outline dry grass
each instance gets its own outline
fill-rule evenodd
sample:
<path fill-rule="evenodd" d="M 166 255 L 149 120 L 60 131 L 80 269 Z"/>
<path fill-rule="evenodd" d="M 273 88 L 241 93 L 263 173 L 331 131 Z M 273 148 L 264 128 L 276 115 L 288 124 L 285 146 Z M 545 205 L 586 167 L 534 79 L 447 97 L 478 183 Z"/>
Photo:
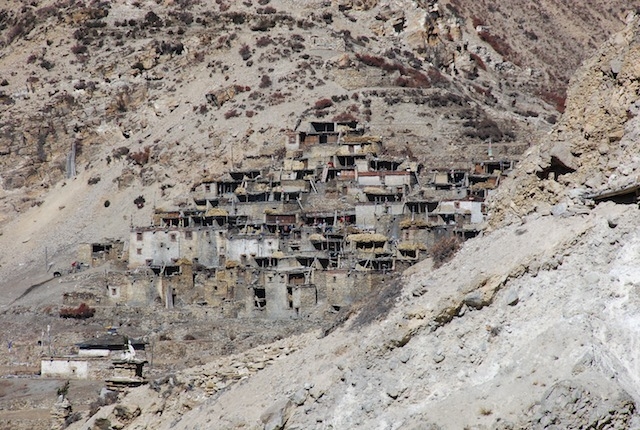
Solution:
<path fill-rule="evenodd" d="M 450 237 L 441 239 L 432 246 L 430 250 L 430 254 L 433 260 L 434 268 L 437 268 L 441 266 L 452 259 L 459 249 L 461 244 L 458 238 L 454 237 Z"/>
<path fill-rule="evenodd" d="M 480 415 L 485 416 L 487 416 L 492 415 L 493 411 L 490 409 L 485 407 L 481 407 L 479 411 Z"/>
<path fill-rule="evenodd" d="M 385 284 L 380 286 L 378 290 L 371 294 L 369 298 L 359 303 L 354 310 L 359 312 L 352 325 L 352 329 L 357 329 L 361 327 L 369 325 L 384 318 L 390 311 L 393 307 L 402 290 L 403 286 L 401 282 L 400 274 L 394 273 Z"/>

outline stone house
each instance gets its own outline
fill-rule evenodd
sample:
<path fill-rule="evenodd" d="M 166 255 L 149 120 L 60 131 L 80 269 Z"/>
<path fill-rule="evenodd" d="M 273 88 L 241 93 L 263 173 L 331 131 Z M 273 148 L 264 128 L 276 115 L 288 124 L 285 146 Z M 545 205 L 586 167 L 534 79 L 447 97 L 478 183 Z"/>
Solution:
<path fill-rule="evenodd" d="M 142 227 L 131 230 L 129 245 L 129 269 L 144 266 L 155 266 L 170 265 L 181 259 L 197 262 L 209 267 L 218 265 L 221 250 L 225 245 L 224 241 L 219 239 L 221 230 L 210 227 L 173 227 L 169 228 Z"/>
<path fill-rule="evenodd" d="M 107 262 L 121 262 L 123 259 L 124 243 L 121 241 L 107 240 L 107 241 L 96 243 L 83 243 L 78 246 L 77 261 L 88 266 L 93 267 L 99 266 Z"/>

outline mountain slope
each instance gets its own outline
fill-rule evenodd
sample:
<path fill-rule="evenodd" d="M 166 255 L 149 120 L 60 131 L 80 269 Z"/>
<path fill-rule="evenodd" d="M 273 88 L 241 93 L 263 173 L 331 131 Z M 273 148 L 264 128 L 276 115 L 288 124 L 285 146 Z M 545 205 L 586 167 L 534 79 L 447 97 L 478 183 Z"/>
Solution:
<path fill-rule="evenodd" d="M 270 421 L 270 410 L 283 415 L 287 428 L 423 428 L 430 423 L 440 427 L 537 428 L 551 422 L 564 429 L 572 423 L 581 426 L 610 420 L 612 428 L 625 428 L 637 419 L 635 408 L 639 392 L 634 370 L 637 365 L 632 346 L 637 342 L 634 286 L 640 238 L 637 234 L 638 209 L 606 203 L 587 216 L 559 217 L 532 217 L 524 224 L 510 226 L 478 239 L 470 240 L 452 262 L 435 272 L 421 271 L 407 278 L 404 292 L 389 315 L 374 325 L 360 326 L 357 318 L 324 338 L 287 339 L 287 352 L 269 362 L 264 370 L 245 372 L 246 378 L 234 383 L 225 365 L 242 375 L 242 369 L 253 369 L 268 356 L 260 350 L 228 360 L 228 364 L 217 362 L 178 375 L 173 385 L 166 384 L 135 390 L 118 403 L 132 413 L 139 407 L 142 413 L 127 428 L 193 428 L 198 425 L 216 428 L 261 428 Z M 107 406 L 89 422 L 102 418 L 118 421 Z M 618 226 L 612 230 L 606 219 L 615 216 Z"/>
<path fill-rule="evenodd" d="M 615 184 L 622 169 L 634 170 L 635 159 L 620 160 L 614 172 L 605 156 L 632 145 L 639 126 L 634 115 L 625 116 L 622 138 L 612 140 L 606 130 L 599 139 L 598 128 L 586 135 L 581 120 L 616 126 L 618 119 L 614 110 L 591 115 L 593 97 L 626 101 L 628 110 L 633 112 L 636 92 L 639 19 L 634 17 L 623 32 L 615 37 L 578 71 L 571 87 L 567 113 L 547 141 L 527 155 L 524 165 L 494 202 L 496 208 L 508 208 L 519 215 L 500 218 L 502 227 L 468 242 L 450 263 L 432 272 L 424 263 L 405 275 L 405 286 L 388 315 L 373 300 L 341 327 L 315 340 L 311 335 L 288 339 L 280 354 L 273 354 L 264 370 L 252 370 L 260 360 L 260 351 L 230 358 L 228 363 L 215 362 L 179 375 L 173 385 L 165 384 L 134 390 L 118 404 L 137 417 L 126 423 L 131 428 L 388 428 L 639 428 L 637 406 L 640 396 L 635 346 L 639 340 L 637 313 L 640 245 L 638 205 L 595 198 L 574 187 L 593 170 L 606 176 L 606 184 Z M 534 195 L 534 205 L 518 207 L 509 203 L 526 198 L 532 182 L 562 198 L 573 196 L 572 204 Z M 89 423 L 99 418 L 117 422 L 112 407 L 105 407 Z M 237 377 L 224 379 L 227 365 L 236 370 Z M 375 325 L 362 322 L 379 312 Z M 558 145 L 569 145 L 568 153 L 559 151 Z M 584 90 L 595 84 L 600 93 Z M 527 173 L 526 168 L 536 165 L 540 169 Z M 616 76 L 609 75 L 613 63 Z M 539 156 L 549 150 L 548 158 Z"/>
<path fill-rule="evenodd" d="M 0 272 L 7 304 L 46 274 L 47 260 L 57 266 L 70 264 L 77 243 L 126 238 L 129 225 L 148 225 L 153 207 L 170 208 L 187 204 L 190 186 L 233 167 L 261 167 L 282 156 L 283 131 L 316 119 L 353 118 L 365 124 L 373 134 L 384 136 L 387 153 L 428 162 L 429 167 L 457 167 L 485 157 L 490 140 L 495 157 L 515 158 L 549 131 L 562 106 L 562 96 L 548 98 L 541 91 L 548 81 L 545 68 L 555 66 L 539 55 L 524 55 L 518 67 L 488 35 L 498 30 L 496 25 L 478 32 L 472 23 L 478 6 L 429 2 L 276 1 L 207 3 L 185 0 L 165 3 L 44 1 L 35 3 L 12 0 L 0 10 L 2 53 L 0 64 L 0 203 L 4 233 Z M 617 3 L 597 21 L 567 14 L 560 19 L 587 30 L 593 43 L 619 25 Z M 531 13 L 525 4 L 516 4 L 504 21 L 504 31 L 514 29 L 513 39 L 508 38 L 515 52 L 529 47 L 514 28 Z M 564 33 L 539 33 L 540 54 Z M 577 64 L 586 52 L 568 45 L 569 64 Z M 148 202 L 141 210 L 133 202 L 140 195 Z"/>

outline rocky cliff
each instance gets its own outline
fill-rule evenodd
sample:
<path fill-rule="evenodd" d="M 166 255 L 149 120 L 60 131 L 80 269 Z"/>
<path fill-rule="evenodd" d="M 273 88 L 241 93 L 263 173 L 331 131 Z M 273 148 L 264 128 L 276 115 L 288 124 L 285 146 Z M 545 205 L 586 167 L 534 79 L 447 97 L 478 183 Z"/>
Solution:
<path fill-rule="evenodd" d="M 636 19 L 630 17 L 626 29 L 611 39 L 576 72 L 569 89 L 567 109 L 560 122 L 542 144 L 531 149 L 522 160 L 521 168 L 511 181 L 505 183 L 495 200 L 493 221 L 497 223 L 505 219 L 511 219 L 534 212 L 545 214 L 555 205 L 556 210 L 582 211 L 596 201 L 607 199 L 622 199 L 627 195 L 635 193 L 634 187 L 638 184 L 637 137 L 639 128 L 637 95 L 640 70 L 637 62 L 639 53 Z"/>

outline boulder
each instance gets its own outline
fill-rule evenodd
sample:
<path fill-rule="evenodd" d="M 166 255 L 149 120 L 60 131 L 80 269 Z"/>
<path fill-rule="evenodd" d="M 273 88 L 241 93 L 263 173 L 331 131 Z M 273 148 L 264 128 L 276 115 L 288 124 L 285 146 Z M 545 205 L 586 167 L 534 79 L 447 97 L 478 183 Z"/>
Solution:
<path fill-rule="evenodd" d="M 484 305 L 484 301 L 482 292 L 478 291 L 473 291 L 465 296 L 463 303 L 471 308 L 477 309 L 481 309 Z"/>
<path fill-rule="evenodd" d="M 304 389 L 300 389 L 295 392 L 295 393 L 291 395 L 290 399 L 295 405 L 300 406 L 304 404 L 308 397 L 308 391 Z"/>
<path fill-rule="evenodd" d="M 566 203 L 560 203 L 555 205 L 554 205 L 551 210 L 551 214 L 554 216 L 561 216 L 567 213 L 568 208 Z"/>
<path fill-rule="evenodd" d="M 549 154 L 551 158 L 551 165 L 559 166 L 570 171 L 574 171 L 578 169 L 578 166 L 576 158 L 573 155 L 570 150 L 568 142 L 556 142 L 550 150 Z"/>
<path fill-rule="evenodd" d="M 506 304 L 510 306 L 515 306 L 519 301 L 519 297 L 518 292 L 514 287 L 507 292 L 505 299 Z"/>
<path fill-rule="evenodd" d="M 565 380 L 555 384 L 545 393 L 535 409 L 531 421 L 524 427 L 531 428 L 565 429 L 570 428 L 608 428 L 612 429 L 629 428 L 636 406 L 631 396 L 619 387 L 613 386 L 606 381 L 591 380 L 587 381 Z"/>
<path fill-rule="evenodd" d="M 293 405 L 293 402 L 289 399 L 283 399 L 273 404 L 262 413 L 260 417 L 261 422 L 264 424 L 264 430 L 282 430 L 290 416 Z"/>

